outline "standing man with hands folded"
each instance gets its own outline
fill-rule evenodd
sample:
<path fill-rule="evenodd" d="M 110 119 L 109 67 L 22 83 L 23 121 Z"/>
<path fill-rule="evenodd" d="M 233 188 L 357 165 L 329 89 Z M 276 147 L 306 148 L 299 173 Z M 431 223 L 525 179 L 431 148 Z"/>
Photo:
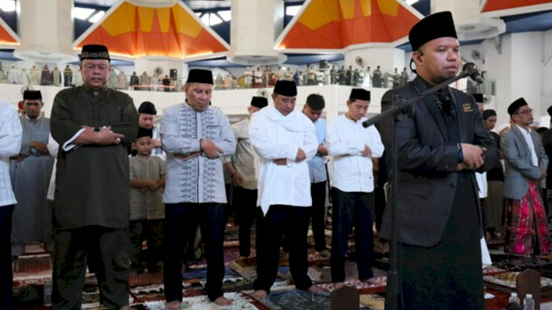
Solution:
<path fill-rule="evenodd" d="M 99 251 L 96 272 L 100 288 L 100 299 L 104 307 L 115 309 L 130 309 L 128 292 L 129 264 L 126 229 L 129 223 L 130 194 L 129 171 L 129 162 L 126 149 L 123 145 L 135 141 L 138 129 L 138 114 L 131 98 L 126 94 L 106 87 L 110 66 L 108 49 L 102 45 L 84 45 L 80 57 L 80 65 L 85 85 L 60 91 L 55 98 L 50 121 L 52 136 L 60 145 L 57 167 L 54 218 L 53 294 L 52 301 L 54 309 L 79 309 L 85 280 L 87 255 L 92 251 Z"/>
<path fill-rule="evenodd" d="M 506 163 L 504 190 L 503 194 L 506 199 L 505 210 L 506 218 L 505 251 L 512 254 L 529 257 L 538 254 L 543 255 L 552 252 L 552 242 L 544 205 L 540 192 L 539 182 L 547 177 L 548 158 L 542 145 L 539 135 L 528 127 L 533 121 L 533 111 L 523 97 L 519 98 L 507 108 L 513 123 L 510 130 L 502 136 L 500 147 Z"/>
<path fill-rule="evenodd" d="M 316 154 L 318 146 L 314 124 L 302 113 L 295 110 L 297 91 L 294 81 L 277 81 L 272 97 L 274 104 L 259 111 L 251 121 L 250 130 L 250 139 L 254 149 L 260 158 L 260 166 L 258 172 L 258 203 L 259 207 L 257 221 L 257 272 L 258 276 L 253 285 L 254 290 L 253 297 L 260 299 L 266 298 L 277 275 L 281 242 L 284 232 L 289 238 L 290 271 L 297 289 L 310 291 L 314 293 L 320 292 L 321 288 L 314 285 L 308 276 L 307 235 L 311 212 L 310 178 L 307 161 Z"/>
<path fill-rule="evenodd" d="M 395 137 L 392 136 L 392 117 L 388 118 L 380 127 L 385 148 L 392 157 L 392 139 L 397 138 L 397 167 L 391 167 L 391 173 L 397 173 L 398 184 L 393 184 L 398 190 L 396 211 L 397 237 L 398 257 L 401 309 L 484 309 L 480 240 L 483 232 L 474 171 L 483 172 L 490 169 L 497 152 L 492 136 L 485 128 L 473 97 L 458 90 L 447 87 L 432 96 L 428 96 L 413 103 L 415 114 L 409 118 L 401 118 L 396 125 Z M 411 62 L 415 63 L 416 78 L 402 87 L 388 91 L 382 99 L 382 112 L 391 109 L 394 100 L 412 98 L 427 90 L 456 76 L 461 64 L 460 48 L 451 12 L 439 12 L 426 17 L 417 23 L 411 30 L 409 36 L 413 51 Z M 385 210 L 381 236 L 389 239 L 391 235 L 391 206 Z"/>
<path fill-rule="evenodd" d="M 207 70 L 191 69 L 184 90 L 186 94 L 186 102 L 167 108 L 163 115 L 160 132 L 163 149 L 167 154 L 167 167 L 166 184 L 163 201 L 165 205 L 165 232 L 164 274 L 165 296 L 168 310 L 181 309 L 182 293 L 181 255 L 189 233 L 189 228 L 195 220 L 199 223 L 205 248 L 207 263 L 207 279 L 206 288 L 209 299 L 220 306 L 228 306 L 232 302 L 223 296 L 222 283 L 224 276 L 224 258 L 223 247 L 225 223 L 225 212 L 224 207 L 227 201 L 221 160 L 221 156 L 234 154 L 236 146 L 235 138 L 227 117 L 218 109 L 209 106 L 212 97 L 213 81 L 212 72 Z"/>

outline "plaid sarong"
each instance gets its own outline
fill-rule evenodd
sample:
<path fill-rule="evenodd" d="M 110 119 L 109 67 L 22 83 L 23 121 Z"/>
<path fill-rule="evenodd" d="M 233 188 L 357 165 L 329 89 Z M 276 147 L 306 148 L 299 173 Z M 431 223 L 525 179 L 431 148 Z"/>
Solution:
<path fill-rule="evenodd" d="M 505 251 L 512 254 L 529 257 L 535 254 L 549 254 L 552 250 L 552 241 L 546 215 L 539 188 L 536 181 L 531 181 L 529 187 L 527 194 L 520 200 L 505 198 Z M 538 253 L 534 252 L 538 245 Z"/>

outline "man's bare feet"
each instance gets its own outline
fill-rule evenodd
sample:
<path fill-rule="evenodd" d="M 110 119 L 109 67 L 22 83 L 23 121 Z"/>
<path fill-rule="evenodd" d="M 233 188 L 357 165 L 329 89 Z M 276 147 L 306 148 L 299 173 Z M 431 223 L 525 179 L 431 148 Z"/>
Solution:
<path fill-rule="evenodd" d="M 334 284 L 335 289 L 339 289 L 345 286 L 344 282 L 338 282 Z"/>
<path fill-rule="evenodd" d="M 321 288 L 315 285 L 313 285 L 308 289 L 309 291 L 310 292 L 314 294 L 318 294 L 323 292 L 324 290 Z"/>
<path fill-rule="evenodd" d="M 177 301 L 172 301 L 167 303 L 165 309 L 168 310 L 180 310 L 181 306 L 181 302 Z"/>
<path fill-rule="evenodd" d="M 264 299 L 267 297 L 267 292 L 264 290 L 256 290 L 255 292 L 250 295 L 257 300 Z"/>
<path fill-rule="evenodd" d="M 232 304 L 232 300 L 230 300 L 224 297 L 225 296 L 220 296 L 213 302 L 215 303 L 219 306 L 228 306 Z"/>

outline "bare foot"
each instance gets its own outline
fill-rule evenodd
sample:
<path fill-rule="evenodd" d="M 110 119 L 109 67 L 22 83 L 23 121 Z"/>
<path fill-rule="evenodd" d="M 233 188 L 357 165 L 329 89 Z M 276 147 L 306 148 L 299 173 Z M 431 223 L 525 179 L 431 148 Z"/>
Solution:
<path fill-rule="evenodd" d="M 249 257 L 244 256 L 240 256 L 235 260 L 244 260 L 248 258 Z"/>
<path fill-rule="evenodd" d="M 321 288 L 315 285 L 313 285 L 308 289 L 309 291 L 310 292 L 314 294 L 318 294 L 323 292 L 324 290 Z"/>
<path fill-rule="evenodd" d="M 219 306 L 228 306 L 232 304 L 232 300 L 230 300 L 224 297 L 225 296 L 220 296 L 213 302 L 215 303 Z"/>
<path fill-rule="evenodd" d="M 118 310 L 131 310 L 131 307 L 128 305 L 122 307 Z"/>
<path fill-rule="evenodd" d="M 255 292 L 250 295 L 257 300 L 264 299 L 267 297 L 267 292 L 263 290 L 256 290 Z"/>
<path fill-rule="evenodd" d="M 167 302 L 165 309 L 168 310 L 180 310 L 181 306 L 181 302 L 177 301 L 172 301 L 168 303 Z"/>
<path fill-rule="evenodd" d="M 344 282 L 338 282 L 334 284 L 335 289 L 339 289 L 345 286 Z"/>

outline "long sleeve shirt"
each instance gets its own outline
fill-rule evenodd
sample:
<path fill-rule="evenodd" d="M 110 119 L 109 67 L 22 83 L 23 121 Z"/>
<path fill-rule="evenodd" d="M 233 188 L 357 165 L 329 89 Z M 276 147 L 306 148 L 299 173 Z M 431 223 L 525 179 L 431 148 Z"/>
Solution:
<path fill-rule="evenodd" d="M 313 123 L 302 113 L 295 111 L 285 116 L 271 105 L 254 114 L 249 130 L 251 142 L 260 159 L 260 163 L 258 171 L 258 202 L 265 215 L 271 205 L 287 205 L 303 207 L 308 207 L 312 205 L 312 201 L 310 193 L 310 181 L 307 162 L 316 154 L 318 144 Z M 298 162 L 295 160 L 300 147 L 305 153 L 306 159 Z M 274 162 L 278 159 L 286 159 L 286 165 L 278 165 Z"/>
<path fill-rule="evenodd" d="M 327 181 L 326 163 L 325 156 L 317 154 L 308 162 L 310 179 L 311 183 L 318 183 Z M 326 140 L 327 126 L 327 121 L 321 118 L 314 123 L 315 128 L 315 132 L 318 144 L 325 144 Z"/>
<path fill-rule="evenodd" d="M 231 126 L 236 137 L 237 143 L 236 152 L 234 158 L 234 165 L 236 169 L 241 175 L 243 179 L 241 186 L 246 189 L 253 190 L 257 189 L 257 184 L 255 168 L 255 152 L 251 144 L 249 133 L 249 128 L 250 122 L 249 117 Z"/>
<path fill-rule="evenodd" d="M 344 114 L 335 118 L 329 122 L 327 137 L 328 149 L 329 155 L 333 156 L 333 175 L 332 186 L 344 192 L 372 192 L 374 189 L 374 182 L 372 158 L 379 158 L 383 155 L 384 147 L 379 132 L 373 125 L 365 129 L 361 123 L 367 119 L 365 118 L 355 122 L 349 119 Z M 372 153 L 372 157 L 367 157 L 361 156 L 367 144 Z"/>
<path fill-rule="evenodd" d="M 105 87 L 96 94 L 86 85 L 62 90 L 55 96 L 50 122 L 52 136 L 60 144 L 56 176 L 56 187 L 54 215 L 63 229 L 71 229 L 95 225 L 119 229 L 128 227 L 129 219 L 130 189 L 129 165 L 127 149 L 125 145 L 134 141 L 138 130 L 138 114 L 131 98 L 127 94 Z M 82 131 L 82 126 L 101 127 L 111 126 L 112 132 L 124 135 L 120 144 L 104 145 L 90 144 L 76 145 L 72 142 Z M 67 147 L 68 144 L 75 147 Z"/>
<path fill-rule="evenodd" d="M 16 111 L 9 103 L 0 101 L 0 207 L 17 204 L 13 191 L 9 173 L 10 165 L 9 157 L 18 155 L 21 147 L 22 131 L 22 126 Z"/>
<path fill-rule="evenodd" d="M 236 147 L 235 138 L 227 117 L 218 109 L 210 107 L 201 112 L 196 112 L 186 102 L 165 109 L 161 123 L 160 133 L 163 149 L 167 154 L 167 171 L 166 184 L 163 202 L 168 204 L 177 203 L 227 203 L 222 164 L 220 156 L 233 155 Z M 223 150 L 218 159 L 210 159 L 202 154 L 189 159 L 181 159 L 174 155 L 184 155 L 196 152 L 201 152 L 200 145 L 202 139 L 211 141 Z"/>

